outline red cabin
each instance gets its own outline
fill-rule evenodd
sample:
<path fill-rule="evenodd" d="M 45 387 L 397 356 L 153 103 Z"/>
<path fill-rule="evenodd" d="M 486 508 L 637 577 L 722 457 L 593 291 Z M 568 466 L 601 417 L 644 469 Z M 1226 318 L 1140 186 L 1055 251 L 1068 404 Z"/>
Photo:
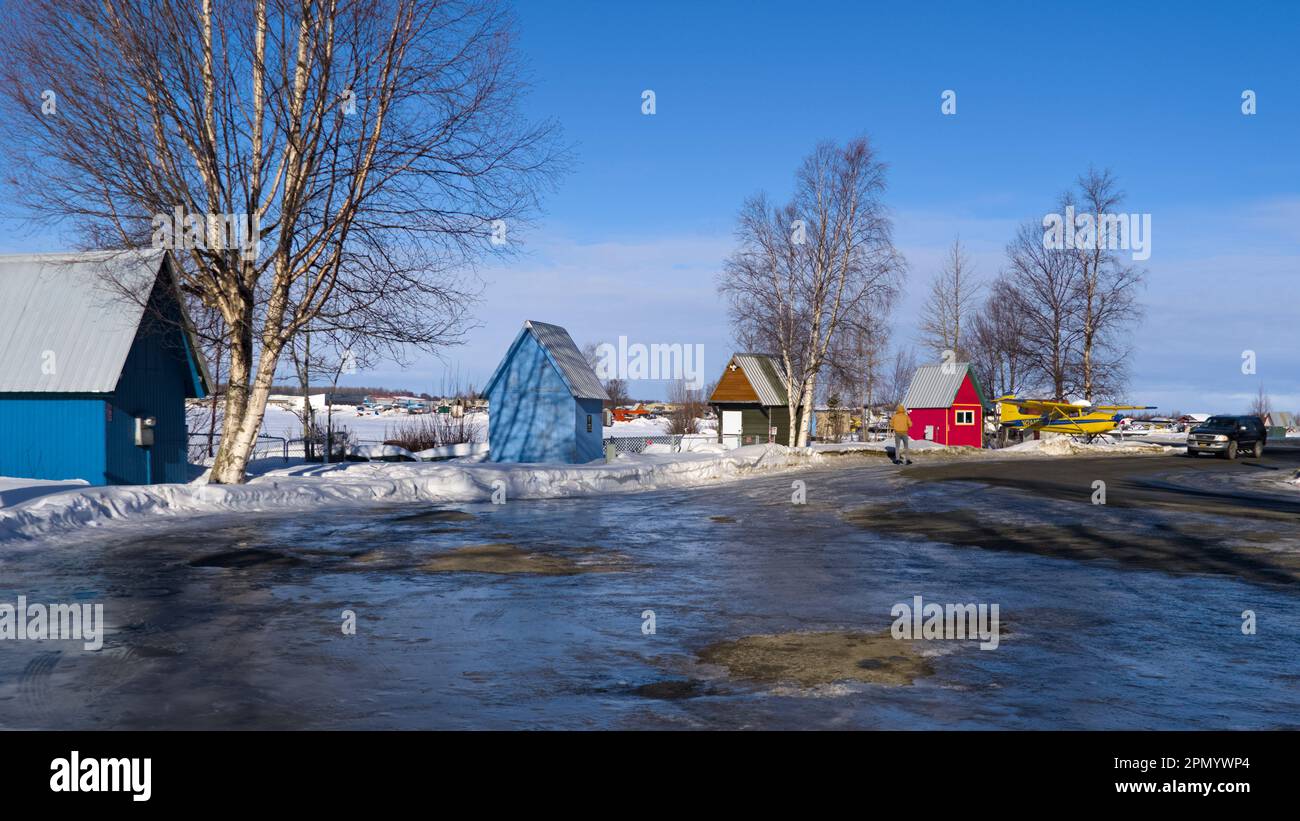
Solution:
<path fill-rule="evenodd" d="M 921 366 L 914 376 L 903 402 L 913 422 L 910 433 L 911 439 L 923 439 L 946 445 L 983 447 L 984 408 L 988 404 L 982 388 L 970 363 L 948 363 Z"/>

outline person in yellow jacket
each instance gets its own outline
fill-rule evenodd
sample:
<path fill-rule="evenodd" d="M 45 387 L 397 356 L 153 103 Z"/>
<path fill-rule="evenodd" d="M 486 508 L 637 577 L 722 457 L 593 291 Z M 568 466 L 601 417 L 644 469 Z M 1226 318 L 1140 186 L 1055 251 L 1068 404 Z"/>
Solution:
<path fill-rule="evenodd" d="M 894 463 L 912 464 L 909 455 L 909 433 L 912 426 L 912 419 L 900 402 L 890 421 L 890 428 L 894 432 L 895 450 Z"/>

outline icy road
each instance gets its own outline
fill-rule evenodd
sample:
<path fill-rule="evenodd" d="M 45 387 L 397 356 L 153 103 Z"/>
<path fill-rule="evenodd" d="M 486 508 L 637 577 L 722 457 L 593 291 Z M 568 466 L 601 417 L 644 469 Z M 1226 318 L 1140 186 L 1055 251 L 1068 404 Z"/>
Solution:
<path fill-rule="evenodd" d="M 287 515 L 213 515 L 88 535 L 80 542 L 17 545 L 0 553 L 0 601 L 102 602 L 108 629 L 97 651 L 74 641 L 0 640 L 0 728 L 1300 728 L 1300 492 L 1273 490 L 1257 477 L 1292 475 L 1300 457 L 1280 447 L 1260 462 L 1157 457 L 926 462 L 902 470 L 877 457 L 845 457 L 825 467 L 701 488 L 503 504 L 415 505 Z M 998 604 L 1002 636 L 995 650 L 957 639 L 890 644 L 891 609 L 918 596 L 929 602 Z"/>

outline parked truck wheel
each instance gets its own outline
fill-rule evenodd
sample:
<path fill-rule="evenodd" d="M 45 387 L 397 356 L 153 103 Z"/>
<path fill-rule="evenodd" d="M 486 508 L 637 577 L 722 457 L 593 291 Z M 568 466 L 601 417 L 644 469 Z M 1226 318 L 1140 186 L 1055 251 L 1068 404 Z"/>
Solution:
<path fill-rule="evenodd" d="M 1229 460 L 1236 460 L 1238 448 L 1236 441 L 1230 441 L 1227 446 L 1227 447 L 1223 453 L 1224 457 Z"/>
<path fill-rule="evenodd" d="M 1253 456 L 1256 458 L 1262 458 L 1264 452 L 1265 444 L 1264 440 L 1260 440 L 1255 443 L 1253 450 Z"/>

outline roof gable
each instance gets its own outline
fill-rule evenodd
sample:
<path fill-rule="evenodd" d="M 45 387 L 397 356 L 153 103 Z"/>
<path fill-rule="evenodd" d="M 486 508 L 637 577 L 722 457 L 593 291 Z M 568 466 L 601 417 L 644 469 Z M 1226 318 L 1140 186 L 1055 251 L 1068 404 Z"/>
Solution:
<path fill-rule="evenodd" d="M 728 362 L 728 372 L 734 364 L 743 373 L 745 381 L 749 384 L 759 403 L 765 406 L 787 406 L 787 393 L 783 367 L 777 358 L 769 354 L 737 353 Z M 722 386 L 727 374 L 725 372 L 714 392 L 716 397 L 718 388 Z M 745 401 L 736 399 L 727 399 L 719 397 L 716 401 Z"/>
<path fill-rule="evenodd" d="M 566 330 L 560 326 L 530 320 L 525 323 L 483 390 L 484 395 L 489 393 L 505 372 L 508 364 L 525 338 L 531 336 L 537 343 L 559 375 L 574 398 L 609 400 L 608 394 Z"/>
<path fill-rule="evenodd" d="M 982 406 L 988 405 L 988 401 L 981 384 L 970 363 L 920 365 L 914 375 L 903 401 L 905 408 L 927 408 L 948 407 L 952 405 L 963 383 L 969 377 Z"/>
<path fill-rule="evenodd" d="M 167 257 L 165 250 L 0 255 L 0 392 L 73 393 L 111 393 L 116 387 L 137 334 L 148 301 Z M 196 361 L 200 380 L 204 375 L 188 328 L 185 342 L 191 359 Z M 109 283 L 119 283 L 126 295 Z"/>
<path fill-rule="evenodd" d="M 709 398 L 710 403 L 756 403 L 760 401 L 759 396 L 747 379 L 743 369 L 733 361 L 729 362 L 723 373 L 716 382 L 713 393 Z"/>

